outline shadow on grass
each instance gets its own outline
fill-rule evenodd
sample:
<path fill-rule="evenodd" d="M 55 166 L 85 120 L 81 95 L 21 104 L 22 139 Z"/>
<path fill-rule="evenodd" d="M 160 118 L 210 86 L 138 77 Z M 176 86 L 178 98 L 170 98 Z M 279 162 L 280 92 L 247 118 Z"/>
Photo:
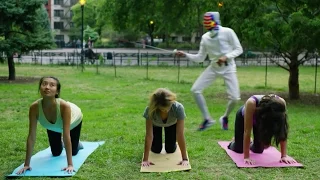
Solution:
<path fill-rule="evenodd" d="M 22 77 L 16 77 L 16 79 L 14 80 L 8 80 L 8 77 L 6 76 L 0 76 L 0 84 L 8 84 L 6 83 L 13 84 L 21 84 L 32 83 L 37 82 L 39 81 L 41 77 L 26 77 L 20 76 Z"/>

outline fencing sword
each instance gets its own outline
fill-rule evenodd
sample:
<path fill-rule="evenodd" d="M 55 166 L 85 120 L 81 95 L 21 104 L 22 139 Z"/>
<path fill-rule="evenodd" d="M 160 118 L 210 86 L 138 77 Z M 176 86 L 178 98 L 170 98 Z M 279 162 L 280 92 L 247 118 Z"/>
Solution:
<path fill-rule="evenodd" d="M 174 53 L 174 55 L 177 51 L 177 49 L 175 49 L 172 51 L 165 49 L 160 48 L 149 45 L 148 45 L 141 43 L 129 41 L 124 41 L 124 40 L 122 41 L 127 42 L 139 45 L 145 45 L 147 47 L 158 50 L 170 53 Z M 225 66 L 228 66 L 228 62 L 226 60 L 224 63 Z M 217 62 L 216 62 L 218 66 L 222 67 L 221 66 L 221 64 Z"/>
<path fill-rule="evenodd" d="M 156 46 L 147 45 L 142 43 L 129 41 L 121 40 L 124 42 L 126 42 L 139 45 L 143 45 L 150 48 L 166 52 L 171 53 L 176 53 L 177 51 L 177 49 L 174 49 L 173 51 L 161 48 L 155 47 Z"/>

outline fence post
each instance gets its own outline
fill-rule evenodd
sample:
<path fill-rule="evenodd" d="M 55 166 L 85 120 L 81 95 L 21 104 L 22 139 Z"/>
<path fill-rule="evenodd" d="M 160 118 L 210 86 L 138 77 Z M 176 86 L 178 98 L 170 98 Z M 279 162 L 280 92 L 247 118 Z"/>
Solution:
<path fill-rule="evenodd" d="M 139 46 L 137 57 L 137 65 L 140 66 L 140 48 Z"/>
<path fill-rule="evenodd" d="M 41 62 L 41 66 L 42 64 L 42 50 L 40 50 Z"/>
<path fill-rule="evenodd" d="M 78 51 L 75 52 L 76 59 L 77 69 L 79 68 L 78 62 L 79 63 Z"/>
<path fill-rule="evenodd" d="M 265 87 L 267 87 L 267 76 L 268 62 L 268 58 L 267 54 L 265 54 L 266 58 L 265 69 Z"/>
<path fill-rule="evenodd" d="M 159 54 L 157 54 L 157 66 L 159 66 Z"/>
<path fill-rule="evenodd" d="M 99 62 L 100 60 L 99 59 L 95 59 L 96 63 L 96 74 L 99 74 L 98 65 L 99 67 Z"/>
<path fill-rule="evenodd" d="M 317 74 L 318 60 L 318 52 L 316 52 L 315 55 L 316 60 L 315 67 L 315 81 L 314 94 L 318 93 L 317 92 L 316 87 L 317 89 Z"/>
<path fill-rule="evenodd" d="M 116 63 L 115 56 L 115 52 L 113 52 L 113 62 L 115 74 L 115 77 L 117 77 L 116 72 Z"/>
<path fill-rule="evenodd" d="M 177 61 L 178 65 L 178 83 L 180 83 L 180 56 L 178 56 L 178 61 L 177 59 L 178 63 Z M 174 62 L 176 58 L 176 55 L 174 55 Z"/>
<path fill-rule="evenodd" d="M 148 51 L 147 53 L 147 65 L 146 78 L 148 81 L 148 68 L 149 64 L 148 55 Z"/>

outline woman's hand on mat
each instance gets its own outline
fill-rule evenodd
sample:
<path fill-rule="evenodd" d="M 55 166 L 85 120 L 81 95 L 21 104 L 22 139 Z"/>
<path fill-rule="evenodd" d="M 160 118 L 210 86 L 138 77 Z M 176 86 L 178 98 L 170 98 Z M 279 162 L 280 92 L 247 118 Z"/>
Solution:
<path fill-rule="evenodd" d="M 282 162 L 288 164 L 293 164 L 297 162 L 293 159 L 289 157 L 285 156 L 281 158 L 280 162 Z"/>
<path fill-rule="evenodd" d="M 33 169 L 29 166 L 24 166 L 23 168 L 19 170 L 16 174 L 19 174 L 17 175 L 25 173 L 28 169 L 29 170 Z"/>
<path fill-rule="evenodd" d="M 149 161 L 144 161 L 140 164 L 144 167 L 150 167 L 148 166 L 153 165 L 155 164 Z"/>
<path fill-rule="evenodd" d="M 178 165 L 187 166 L 189 165 L 189 161 L 187 160 L 183 160 L 181 161 L 180 161 Z"/>
<path fill-rule="evenodd" d="M 75 172 L 75 171 L 72 165 L 67 165 L 69 166 L 64 168 L 61 170 L 65 171 L 70 174 L 74 172 Z"/>
<path fill-rule="evenodd" d="M 254 165 L 255 163 L 255 161 L 249 158 L 245 158 L 244 161 L 244 163 L 250 165 Z"/>

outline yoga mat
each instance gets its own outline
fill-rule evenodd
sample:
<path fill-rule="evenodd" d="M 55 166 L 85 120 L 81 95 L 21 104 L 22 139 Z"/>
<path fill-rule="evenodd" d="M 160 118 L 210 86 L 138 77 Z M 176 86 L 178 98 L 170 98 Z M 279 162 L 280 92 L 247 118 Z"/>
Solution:
<path fill-rule="evenodd" d="M 74 172 L 70 174 L 63 171 L 61 169 L 67 166 L 66 152 L 63 150 L 60 156 L 54 157 L 53 157 L 51 152 L 50 147 L 37 153 L 31 157 L 31 160 L 30 165 L 32 169 L 31 171 L 27 170 L 24 174 L 18 175 L 15 173 L 18 171 L 22 168 L 24 164 L 22 164 L 14 170 L 12 174 L 11 174 L 6 177 L 32 176 L 46 176 L 53 177 L 72 176 L 76 174 L 76 173 L 89 155 L 96 150 L 99 146 L 104 144 L 104 141 L 96 142 L 81 142 L 84 148 L 80 150 L 79 151 L 77 155 L 72 157 L 74 168 L 76 172 Z"/>
<path fill-rule="evenodd" d="M 145 167 L 141 166 L 140 172 L 164 172 L 183 171 L 190 170 L 191 168 L 190 161 L 189 157 L 189 164 L 188 166 L 176 165 L 182 160 L 181 153 L 179 146 L 177 144 L 177 148 L 175 152 L 170 154 L 166 153 L 164 146 L 164 144 L 163 143 L 163 148 L 160 154 L 157 154 L 150 151 L 149 156 L 149 161 L 153 162 L 156 165 L 152 165 L 148 167 Z M 187 156 L 188 158 L 188 153 Z"/>
<path fill-rule="evenodd" d="M 302 167 L 304 166 L 300 163 L 289 164 L 278 162 L 280 161 L 281 153 L 274 147 L 270 147 L 264 150 L 265 151 L 261 154 L 257 154 L 250 151 L 250 158 L 254 160 L 256 164 L 252 165 L 245 164 L 243 158 L 243 154 L 240 154 L 228 149 L 229 141 L 219 141 L 218 144 L 222 147 L 235 163 L 237 167 L 242 168 L 262 167 Z"/>

